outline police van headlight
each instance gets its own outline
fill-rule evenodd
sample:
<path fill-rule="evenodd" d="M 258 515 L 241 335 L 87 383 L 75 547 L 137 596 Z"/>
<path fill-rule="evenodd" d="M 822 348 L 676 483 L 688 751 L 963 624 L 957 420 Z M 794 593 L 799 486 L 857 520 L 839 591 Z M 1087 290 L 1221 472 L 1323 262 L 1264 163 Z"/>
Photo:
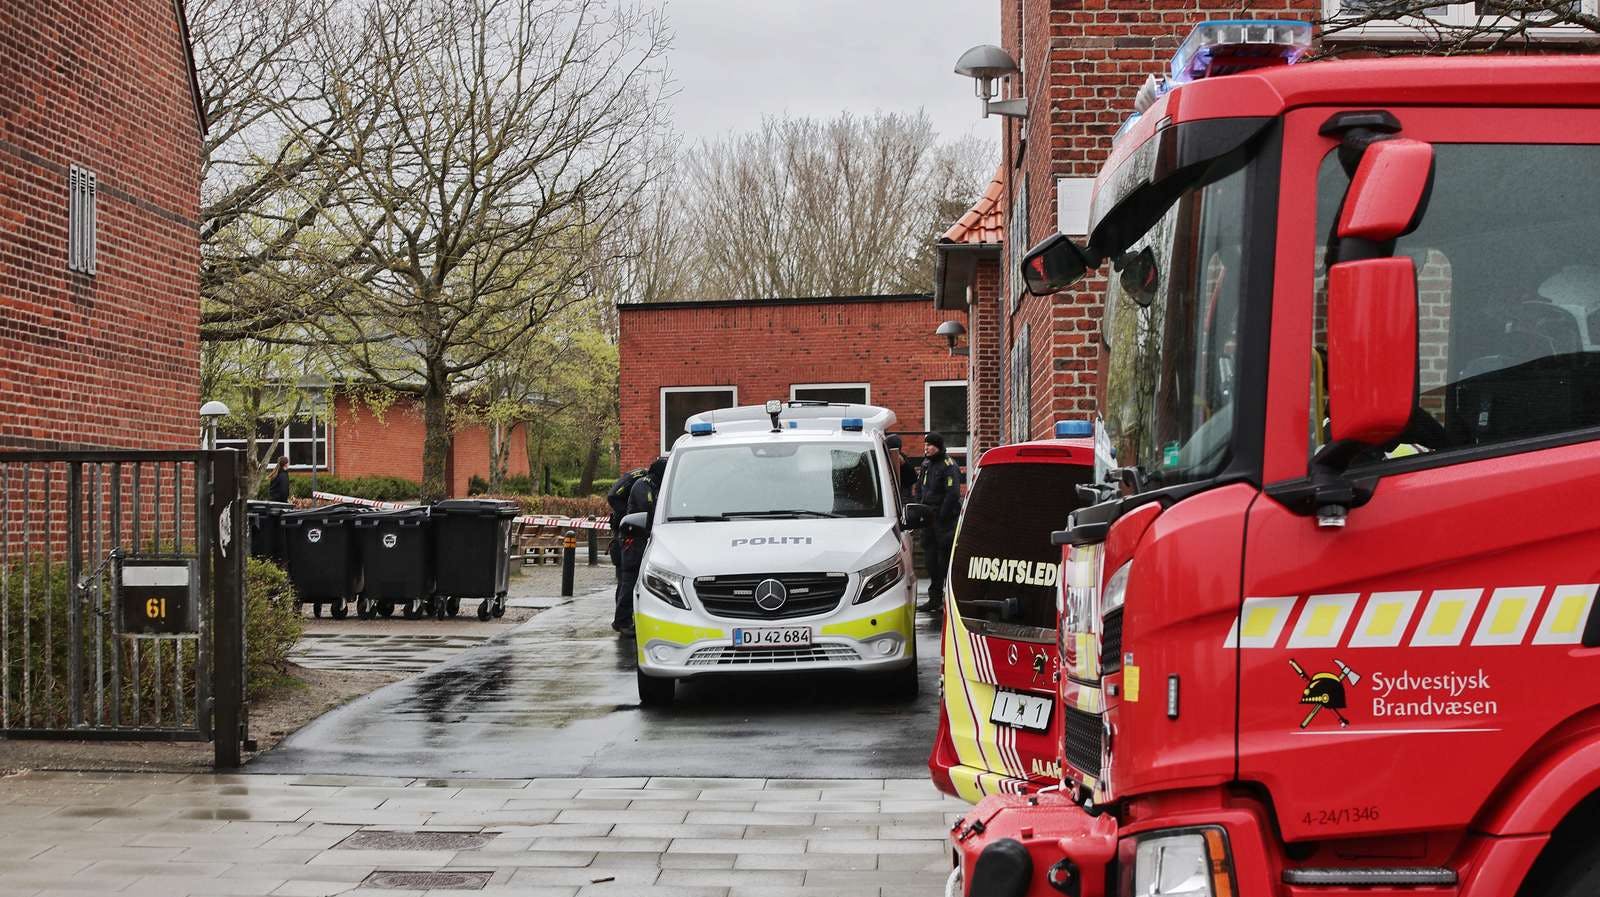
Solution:
<path fill-rule="evenodd" d="M 903 579 L 904 571 L 899 554 L 864 569 L 860 574 L 860 589 L 853 603 L 858 604 L 869 601 L 883 594 Z"/>
<path fill-rule="evenodd" d="M 1125 842 L 1122 848 L 1124 873 L 1119 891 L 1125 897 L 1220 897 L 1236 893 L 1226 836 L 1219 827 L 1150 833 L 1133 840 L 1131 862 L 1126 862 L 1130 846 Z"/>
<path fill-rule="evenodd" d="M 644 587 L 649 593 L 670 605 L 683 609 L 689 609 L 683 593 L 683 576 L 660 567 L 652 566 L 645 569 L 642 578 Z"/>

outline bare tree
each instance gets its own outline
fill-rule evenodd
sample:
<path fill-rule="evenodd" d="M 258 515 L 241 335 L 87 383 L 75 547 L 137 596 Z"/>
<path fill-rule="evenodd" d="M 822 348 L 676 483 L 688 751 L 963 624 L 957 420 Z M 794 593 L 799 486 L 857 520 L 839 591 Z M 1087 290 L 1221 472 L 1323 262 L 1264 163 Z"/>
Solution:
<path fill-rule="evenodd" d="M 947 199 L 958 193 L 962 211 L 973 199 L 992 170 L 992 161 L 956 176 L 978 144 L 939 146 L 927 116 L 881 113 L 864 119 L 847 113 L 831 120 L 769 119 L 758 130 L 707 144 L 695 153 L 690 164 L 690 194 L 702 257 L 698 259 L 696 293 L 708 297 L 814 296 L 923 291 L 932 279 L 931 240 L 950 223 Z"/>
<path fill-rule="evenodd" d="M 1550 28 L 1600 33 L 1600 17 L 1586 11 L 1580 0 L 1480 0 L 1474 3 L 1441 4 L 1438 0 L 1367 0 L 1341 3 L 1339 14 L 1320 22 L 1323 37 L 1341 37 L 1338 41 L 1324 44 L 1324 56 L 1355 51 L 1385 55 L 1448 55 L 1495 52 L 1515 48 L 1530 48 L 1544 43 Z M 1407 40 L 1362 41 L 1362 31 L 1377 27 L 1406 29 Z"/>
<path fill-rule="evenodd" d="M 342 282 L 312 322 L 318 336 L 372 383 L 420 392 L 426 425 L 423 494 L 430 499 L 444 494 L 453 397 L 486 363 L 584 294 L 587 275 L 602 257 L 603 237 L 631 207 L 633 195 L 652 178 L 649 149 L 660 137 L 665 83 L 661 62 L 669 37 L 657 14 L 588 0 L 368 0 L 351 15 L 326 18 L 322 30 L 326 44 L 339 50 L 324 57 L 335 115 L 327 130 L 331 168 L 351 174 L 320 219 L 332 274 Z M 347 247 L 353 265 L 338 263 Z"/>

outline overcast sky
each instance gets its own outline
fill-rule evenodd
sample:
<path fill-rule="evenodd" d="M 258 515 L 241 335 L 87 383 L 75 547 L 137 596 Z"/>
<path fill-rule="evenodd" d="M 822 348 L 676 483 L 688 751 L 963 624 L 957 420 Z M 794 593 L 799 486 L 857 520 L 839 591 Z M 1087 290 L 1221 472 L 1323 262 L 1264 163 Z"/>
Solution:
<path fill-rule="evenodd" d="M 971 45 L 998 42 L 999 5 L 989 0 L 665 0 L 666 13 L 676 36 L 668 59 L 679 92 L 673 102 L 675 125 L 689 143 L 758 125 L 764 115 L 783 114 L 830 117 L 845 109 L 866 115 L 876 110 L 907 112 L 923 107 L 942 138 L 971 133 L 998 141 L 999 119 L 982 120 L 971 81 L 951 73 L 957 57 Z"/>

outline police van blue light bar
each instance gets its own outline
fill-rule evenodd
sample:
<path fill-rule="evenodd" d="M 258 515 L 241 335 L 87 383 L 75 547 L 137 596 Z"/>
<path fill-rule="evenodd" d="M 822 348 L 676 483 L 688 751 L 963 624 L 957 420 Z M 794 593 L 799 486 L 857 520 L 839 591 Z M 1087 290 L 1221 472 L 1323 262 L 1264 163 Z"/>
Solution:
<path fill-rule="evenodd" d="M 1055 423 L 1055 438 L 1080 438 L 1092 436 L 1093 432 L 1093 426 L 1091 422 L 1086 420 L 1063 420 Z"/>
<path fill-rule="evenodd" d="M 1170 68 L 1170 81 L 1177 84 L 1264 67 L 1293 64 L 1310 50 L 1312 27 L 1308 22 L 1289 20 L 1220 20 L 1201 24 L 1195 27 L 1174 56 Z"/>
<path fill-rule="evenodd" d="M 715 426 L 709 422 L 696 422 L 689 425 L 689 433 L 694 437 L 710 435 L 715 434 Z"/>
<path fill-rule="evenodd" d="M 864 430 L 864 422 L 862 418 L 842 418 L 840 425 L 842 430 L 858 432 Z"/>

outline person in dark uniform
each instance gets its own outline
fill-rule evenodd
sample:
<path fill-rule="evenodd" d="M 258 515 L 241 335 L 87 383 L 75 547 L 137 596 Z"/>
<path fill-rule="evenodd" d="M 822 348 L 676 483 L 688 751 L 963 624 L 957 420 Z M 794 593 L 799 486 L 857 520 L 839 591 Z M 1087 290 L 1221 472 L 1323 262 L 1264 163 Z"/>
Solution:
<path fill-rule="evenodd" d="M 942 612 L 946 576 L 957 523 L 960 515 L 962 475 L 958 464 L 946 454 L 944 437 L 935 431 L 925 435 L 925 454 L 916 489 L 917 501 L 929 507 L 932 517 L 931 523 L 924 531 L 924 550 L 930 576 L 928 600 L 918 609 L 936 614 Z"/>
<path fill-rule="evenodd" d="M 291 485 L 288 470 L 288 460 L 286 456 L 279 456 L 275 471 L 269 485 L 269 499 L 276 502 L 289 502 L 291 494 Z"/>
<path fill-rule="evenodd" d="M 618 592 L 616 600 L 620 602 L 620 590 L 622 582 L 622 542 L 620 532 L 620 521 L 627 512 L 627 505 L 632 488 L 638 482 L 648 476 L 648 468 L 642 467 L 622 473 L 607 492 L 606 500 L 611 511 L 609 526 L 611 536 L 608 552 L 613 566 Z"/>
<path fill-rule="evenodd" d="M 914 495 L 919 475 L 919 466 L 906 457 L 903 451 L 902 438 L 898 435 L 889 435 L 885 441 L 891 467 L 897 478 L 897 488 L 902 504 L 915 501 Z"/>
<path fill-rule="evenodd" d="M 633 606 L 634 593 L 653 521 L 653 514 L 668 458 L 665 454 L 650 464 L 645 477 L 636 481 L 630 490 L 626 507 L 626 514 L 647 513 L 645 534 L 623 537 L 621 571 L 613 629 L 626 637 L 634 637 Z"/>

